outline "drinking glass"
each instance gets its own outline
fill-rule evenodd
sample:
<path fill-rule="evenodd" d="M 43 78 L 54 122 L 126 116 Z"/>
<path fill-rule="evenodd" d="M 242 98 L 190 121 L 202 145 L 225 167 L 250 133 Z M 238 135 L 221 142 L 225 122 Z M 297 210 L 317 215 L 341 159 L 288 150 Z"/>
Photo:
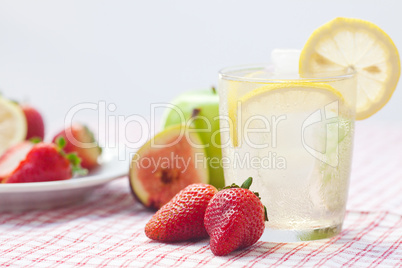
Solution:
<path fill-rule="evenodd" d="M 353 71 L 316 74 L 280 73 L 274 71 L 273 67 L 265 65 L 255 65 L 226 68 L 219 72 L 220 121 L 221 140 L 223 156 L 222 160 L 226 185 L 234 183 L 241 185 L 243 181 L 249 177 L 254 178 L 250 189 L 259 193 L 262 203 L 266 206 L 269 220 L 261 240 L 273 242 L 286 242 L 312 240 L 332 237 L 341 231 L 347 200 L 353 144 L 356 98 L 356 78 Z"/>

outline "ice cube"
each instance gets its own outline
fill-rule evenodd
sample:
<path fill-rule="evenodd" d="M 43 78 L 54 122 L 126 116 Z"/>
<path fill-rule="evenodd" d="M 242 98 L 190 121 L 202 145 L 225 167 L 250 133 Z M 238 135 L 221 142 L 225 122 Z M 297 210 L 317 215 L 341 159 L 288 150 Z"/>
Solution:
<path fill-rule="evenodd" d="M 301 51 L 302 50 L 292 49 L 274 49 L 271 54 L 271 58 L 273 66 L 274 66 L 274 72 L 277 74 L 298 74 L 299 66 L 299 59 Z"/>

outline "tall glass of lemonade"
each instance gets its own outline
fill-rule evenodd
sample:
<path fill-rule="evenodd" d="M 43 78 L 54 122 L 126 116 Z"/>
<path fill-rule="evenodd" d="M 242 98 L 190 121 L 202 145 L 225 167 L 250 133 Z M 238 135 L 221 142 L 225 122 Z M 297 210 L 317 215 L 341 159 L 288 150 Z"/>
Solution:
<path fill-rule="evenodd" d="M 274 71 L 273 67 L 258 66 L 243 66 L 223 69 L 219 75 L 220 117 L 224 172 L 226 185 L 234 183 L 239 185 L 248 177 L 253 177 L 253 184 L 251 190 L 259 192 L 262 202 L 266 206 L 269 218 L 262 240 L 276 242 L 299 241 L 326 238 L 336 235 L 340 232 L 344 217 L 348 191 L 353 143 L 355 110 L 356 104 L 356 78 L 353 70 L 341 72 L 329 72 L 313 75 Z"/>

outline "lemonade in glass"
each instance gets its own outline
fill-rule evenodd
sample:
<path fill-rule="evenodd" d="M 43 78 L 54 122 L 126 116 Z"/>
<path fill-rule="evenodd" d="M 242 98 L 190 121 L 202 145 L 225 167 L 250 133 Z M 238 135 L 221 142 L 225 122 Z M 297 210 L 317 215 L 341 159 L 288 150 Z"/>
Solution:
<path fill-rule="evenodd" d="M 220 97 L 221 133 L 223 157 L 227 163 L 224 168 L 226 185 L 234 183 L 240 185 L 244 179 L 250 176 L 254 179 L 252 190 L 259 192 L 262 202 L 267 208 L 269 220 L 266 224 L 267 228 L 264 235 L 269 237 L 269 241 L 280 241 L 309 240 L 315 237 L 329 237 L 339 233 L 344 217 L 348 188 L 351 163 L 354 127 L 356 82 L 354 72 L 328 76 L 301 78 L 296 74 L 282 75 L 271 71 L 267 66 L 248 66 L 221 70 L 219 90 Z M 346 100 L 343 95 L 349 96 Z"/>

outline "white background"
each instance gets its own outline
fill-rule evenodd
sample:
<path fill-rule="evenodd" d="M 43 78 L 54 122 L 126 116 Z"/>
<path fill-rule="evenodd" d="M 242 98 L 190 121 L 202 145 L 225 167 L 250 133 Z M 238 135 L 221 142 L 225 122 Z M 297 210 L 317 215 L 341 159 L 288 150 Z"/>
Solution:
<path fill-rule="evenodd" d="M 116 105 L 115 115 L 130 115 L 137 114 L 149 117 L 151 103 L 169 101 L 177 95 L 188 90 L 206 88 L 217 84 L 217 71 L 223 67 L 239 64 L 267 62 L 273 48 L 301 48 L 314 29 L 338 16 L 362 18 L 374 22 L 389 34 L 402 53 L 402 6 L 400 1 L 230 1 L 101 1 L 20 1 L 0 1 L 0 88 L 4 95 L 20 101 L 27 101 L 41 110 L 45 116 L 47 123 L 62 125 L 65 114 L 77 103 L 105 101 Z M 402 87 L 401 83 L 386 107 L 365 122 L 392 121 L 398 124 L 402 123 Z"/>

